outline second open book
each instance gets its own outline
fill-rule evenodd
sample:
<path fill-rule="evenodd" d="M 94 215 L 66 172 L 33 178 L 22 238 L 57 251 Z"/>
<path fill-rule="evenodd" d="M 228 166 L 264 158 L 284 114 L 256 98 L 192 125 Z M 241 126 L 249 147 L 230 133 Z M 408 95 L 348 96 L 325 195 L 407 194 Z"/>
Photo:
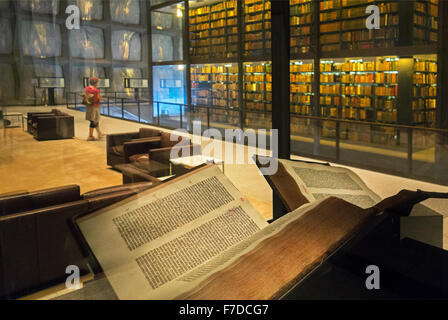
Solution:
<path fill-rule="evenodd" d="M 270 224 L 256 211 L 217 166 L 209 165 L 198 169 L 92 214 L 79 218 L 76 222 L 85 240 L 98 261 L 119 299 L 162 299 L 185 298 L 220 299 L 261 299 L 278 297 L 295 281 L 309 272 L 312 266 L 321 262 L 330 249 L 334 248 L 362 225 L 374 211 L 366 210 L 380 199 L 350 170 L 317 164 L 309 164 L 284 160 L 279 160 L 282 168 L 287 171 L 295 185 L 307 200 L 295 210 Z M 271 262 L 283 259 L 287 261 L 273 278 Z M 331 198 L 326 196 L 335 196 L 348 201 Z"/>

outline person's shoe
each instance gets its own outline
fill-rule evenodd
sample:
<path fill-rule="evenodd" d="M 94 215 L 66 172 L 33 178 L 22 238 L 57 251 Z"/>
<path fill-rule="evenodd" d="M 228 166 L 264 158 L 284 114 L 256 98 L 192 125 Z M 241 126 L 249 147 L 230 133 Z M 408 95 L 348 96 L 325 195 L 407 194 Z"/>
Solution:
<path fill-rule="evenodd" d="M 93 136 L 89 136 L 87 139 L 87 141 L 95 141 L 95 138 Z"/>
<path fill-rule="evenodd" d="M 100 134 L 98 134 L 98 140 L 100 140 L 106 135 L 102 133 Z"/>

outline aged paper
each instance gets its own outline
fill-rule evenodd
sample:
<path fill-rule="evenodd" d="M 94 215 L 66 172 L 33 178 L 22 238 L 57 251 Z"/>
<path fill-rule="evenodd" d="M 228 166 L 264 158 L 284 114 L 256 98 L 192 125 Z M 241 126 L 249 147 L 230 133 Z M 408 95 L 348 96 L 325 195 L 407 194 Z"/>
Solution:
<path fill-rule="evenodd" d="M 376 204 L 381 198 L 368 188 L 366 184 L 353 172 L 345 168 L 329 166 L 324 165 L 279 159 L 279 161 L 298 184 L 301 191 L 306 198 L 311 202 L 332 196 L 340 198 L 356 205 L 362 208 L 368 208 Z"/>
<path fill-rule="evenodd" d="M 246 239 L 268 225 L 263 218 L 231 183 L 216 165 L 210 165 L 146 191 L 131 199 L 127 199 L 88 216 L 78 219 L 77 223 L 86 240 L 103 269 L 111 285 L 120 299 L 161 299 L 169 295 L 176 296 L 176 287 L 172 285 L 173 281 L 208 261 L 222 252 Z"/>

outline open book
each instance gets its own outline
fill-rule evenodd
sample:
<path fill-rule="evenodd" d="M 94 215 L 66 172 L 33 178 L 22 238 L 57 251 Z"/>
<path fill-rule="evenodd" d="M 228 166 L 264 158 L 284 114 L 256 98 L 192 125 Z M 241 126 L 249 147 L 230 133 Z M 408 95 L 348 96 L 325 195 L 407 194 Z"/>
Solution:
<path fill-rule="evenodd" d="M 261 299 L 278 298 L 321 263 L 330 254 L 365 225 L 379 211 L 374 205 L 378 198 L 363 182 L 348 170 L 336 170 L 332 177 L 321 165 L 281 162 L 286 177 L 297 185 L 286 184 L 294 190 L 296 197 L 308 199 L 288 214 L 268 225 L 263 218 L 231 183 L 216 165 L 207 165 L 118 203 L 76 220 L 79 230 L 99 263 L 119 299 Z M 309 174 L 325 181 L 326 188 L 317 188 Z M 356 201 L 359 206 L 344 200 Z"/>

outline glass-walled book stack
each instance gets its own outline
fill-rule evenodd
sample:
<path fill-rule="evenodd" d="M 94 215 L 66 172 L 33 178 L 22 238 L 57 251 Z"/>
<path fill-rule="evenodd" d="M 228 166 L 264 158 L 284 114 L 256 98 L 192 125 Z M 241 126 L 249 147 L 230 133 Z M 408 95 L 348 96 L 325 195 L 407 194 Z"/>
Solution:
<path fill-rule="evenodd" d="M 245 115 L 245 127 L 256 128 L 271 128 L 272 96 L 272 64 L 268 61 L 264 61 L 262 62 L 250 62 L 244 63 L 244 87 L 243 92 Z"/>
<path fill-rule="evenodd" d="M 376 47 L 392 47 L 398 37 L 398 1 L 392 1 L 354 0 L 330 0 L 320 2 L 320 39 L 321 49 L 323 52 L 334 51 L 345 49 L 351 50 L 356 49 L 368 49 Z M 369 15 L 366 11 L 366 8 L 370 3 L 378 6 L 380 10 L 380 29 L 368 29 L 366 26 L 366 20 Z"/>
<path fill-rule="evenodd" d="M 412 103 L 413 117 L 413 124 L 421 126 L 431 127 L 435 127 L 437 84 L 437 62 L 435 57 L 428 56 L 426 57 L 414 57 L 413 91 L 413 99 Z"/>
<path fill-rule="evenodd" d="M 243 34 L 244 42 L 244 56 L 266 56 L 270 54 L 271 42 L 271 2 L 266 0 L 244 0 L 244 27 Z"/>
<path fill-rule="evenodd" d="M 190 57 L 203 58 L 213 58 L 234 57 L 237 55 L 238 47 L 237 9 L 237 0 L 219 2 L 215 4 L 204 6 L 191 8 L 189 12 L 190 53 Z"/>
<path fill-rule="evenodd" d="M 429 42 L 433 42 L 436 43 L 438 38 L 437 29 L 438 31 L 438 0 L 419 0 L 414 3 L 414 15 L 413 19 L 414 25 L 413 35 L 414 39 L 414 44 L 425 44 Z"/>
<path fill-rule="evenodd" d="M 306 53 L 310 51 L 311 41 L 312 15 L 313 9 L 312 0 L 290 0 L 290 12 L 291 20 L 290 18 L 291 55 L 302 53 Z"/>
<path fill-rule="evenodd" d="M 239 108 L 238 101 L 239 97 L 238 82 L 238 64 L 201 64 L 201 65 L 191 65 L 191 101 L 192 105 L 209 107 L 210 106 L 219 107 L 213 111 L 210 118 L 211 126 L 219 127 L 223 124 L 229 124 L 233 126 L 239 126 Z"/>

